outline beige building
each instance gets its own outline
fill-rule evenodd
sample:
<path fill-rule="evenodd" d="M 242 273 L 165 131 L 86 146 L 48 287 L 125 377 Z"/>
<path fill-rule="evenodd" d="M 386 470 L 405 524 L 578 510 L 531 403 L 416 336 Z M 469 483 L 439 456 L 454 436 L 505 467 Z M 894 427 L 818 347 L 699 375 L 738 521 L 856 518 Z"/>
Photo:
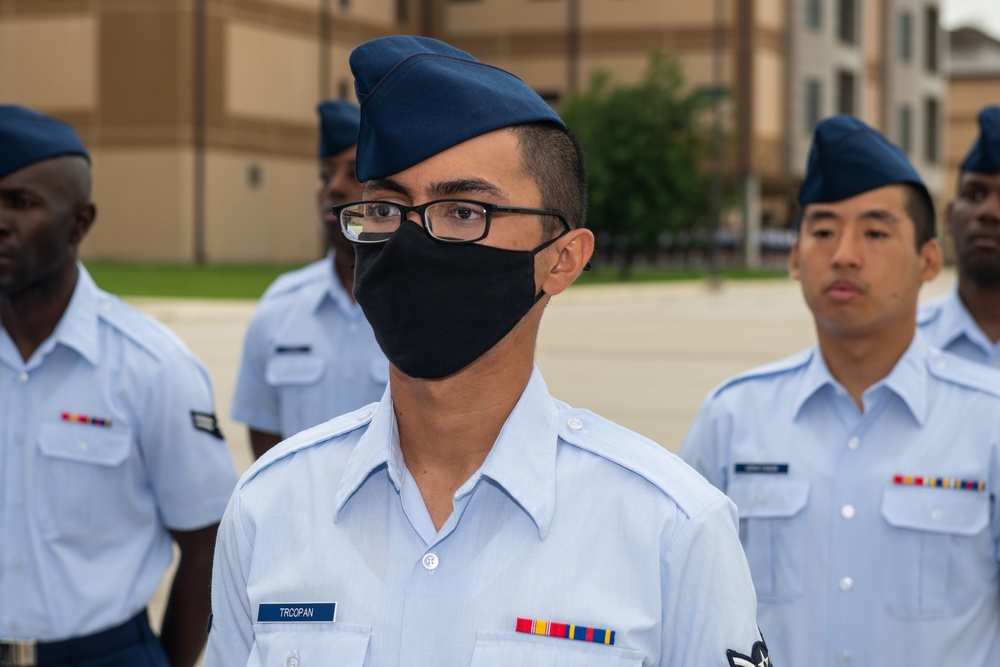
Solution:
<path fill-rule="evenodd" d="M 3 101 L 29 105 L 73 122 L 93 150 L 100 217 L 84 249 L 87 257 L 184 261 L 306 261 L 322 252 L 314 204 L 316 131 L 315 102 L 325 97 L 354 97 L 347 56 L 358 43 L 384 34 L 405 33 L 435 36 L 519 75 L 555 106 L 586 86 L 594 69 L 605 69 L 620 83 L 639 79 L 653 50 L 678 56 L 688 85 L 725 89 L 725 170 L 729 191 L 742 192 L 752 235 L 758 224 L 785 225 L 791 198 L 802 175 L 812 127 L 819 118 L 841 111 L 857 114 L 905 147 L 935 192 L 943 187 L 941 120 L 945 88 L 941 72 L 937 0 L 0 0 L 0 89 Z"/>

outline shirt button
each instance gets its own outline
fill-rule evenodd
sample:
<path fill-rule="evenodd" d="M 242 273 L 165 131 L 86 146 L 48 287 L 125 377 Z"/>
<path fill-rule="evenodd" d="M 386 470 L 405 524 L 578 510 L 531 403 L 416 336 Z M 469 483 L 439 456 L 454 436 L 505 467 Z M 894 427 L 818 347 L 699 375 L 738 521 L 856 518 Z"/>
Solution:
<path fill-rule="evenodd" d="M 352 323 L 348 325 L 348 331 L 353 334 L 358 332 L 358 326 L 356 323 Z"/>
<path fill-rule="evenodd" d="M 428 553 L 423 557 L 422 562 L 423 566 L 429 571 L 433 571 L 437 568 L 439 564 L 439 560 L 437 556 L 433 553 Z"/>
<path fill-rule="evenodd" d="M 939 508 L 934 508 L 931 512 L 931 518 L 936 521 L 940 520 L 943 516 L 943 510 Z"/>
<path fill-rule="evenodd" d="M 349 380 L 353 380 L 355 377 L 355 373 L 352 371 L 346 371 L 344 374 L 345 379 Z"/>
<path fill-rule="evenodd" d="M 570 429 L 578 431 L 583 431 L 583 425 L 582 421 L 576 418 L 572 418 L 567 421 L 567 425 L 568 425 Z"/>
<path fill-rule="evenodd" d="M 22 566 L 22 562 L 18 559 L 16 559 L 16 558 L 12 560 L 10 564 L 13 569 L 18 569 Z"/>
<path fill-rule="evenodd" d="M 844 591 L 849 591 L 853 588 L 854 584 L 852 577 L 844 577 L 840 580 L 839 585 L 840 589 Z"/>
<path fill-rule="evenodd" d="M 372 413 L 371 411 L 367 410 L 358 415 L 357 417 L 357 421 L 362 422 L 360 421 L 364 421 L 370 417 L 371 417 Z"/>
<path fill-rule="evenodd" d="M 24 506 L 24 501 L 23 497 L 18 496 L 14 498 L 13 502 L 16 507 L 20 507 Z"/>
<path fill-rule="evenodd" d="M 88 450 L 88 446 L 87 442 L 83 441 L 79 441 L 77 444 L 77 448 L 82 452 L 86 452 Z"/>
<path fill-rule="evenodd" d="M 838 653 L 837 659 L 841 662 L 847 663 L 851 661 L 851 655 L 847 650 L 843 650 Z"/>
<path fill-rule="evenodd" d="M 15 437 L 15 442 L 18 444 L 24 444 L 25 440 L 24 435 L 22 434 L 17 434 Z"/>
<path fill-rule="evenodd" d="M 853 436 L 848 440 L 847 445 L 850 449 L 855 450 L 860 446 L 860 440 L 857 436 Z"/>
<path fill-rule="evenodd" d="M 766 500 L 765 496 L 761 495 L 756 495 L 754 499 L 755 503 L 758 504 L 764 504 Z"/>
<path fill-rule="evenodd" d="M 854 506 L 850 504 L 847 504 L 842 507 L 841 512 L 843 518 L 847 519 L 851 519 L 856 515 L 856 510 Z"/>
<path fill-rule="evenodd" d="M 19 384 L 23 384 L 27 382 L 29 378 L 29 374 L 23 371 L 17 375 L 17 381 Z"/>
<path fill-rule="evenodd" d="M 947 366 L 947 364 L 944 360 L 940 360 L 934 363 L 935 367 L 935 368 L 940 371 L 944 371 Z"/>
<path fill-rule="evenodd" d="M 19 630 L 19 625 L 16 621 L 12 621 L 9 625 L 10 629 L 15 632 Z"/>
<path fill-rule="evenodd" d="M 293 651 L 292 656 L 288 657 L 285 663 L 285 667 L 300 667 L 301 663 L 297 653 Z"/>

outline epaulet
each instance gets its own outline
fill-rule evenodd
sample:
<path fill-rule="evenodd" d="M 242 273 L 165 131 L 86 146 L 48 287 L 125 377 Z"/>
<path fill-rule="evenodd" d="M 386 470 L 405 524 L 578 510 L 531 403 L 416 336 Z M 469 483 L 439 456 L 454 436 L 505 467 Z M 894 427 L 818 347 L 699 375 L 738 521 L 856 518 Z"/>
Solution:
<path fill-rule="evenodd" d="M 704 478 L 673 454 L 653 441 L 588 410 L 567 408 L 560 412 L 559 436 L 561 440 L 624 468 L 643 478 L 673 500 L 680 510 L 688 516 L 695 515 L 722 494 L 707 482 Z"/>
<path fill-rule="evenodd" d="M 179 353 L 190 355 L 190 349 L 165 325 L 123 301 L 117 296 L 102 292 L 99 298 L 100 302 L 98 317 L 158 361 L 164 361 L 172 358 Z"/>
<path fill-rule="evenodd" d="M 1000 398 L 1000 371 L 985 364 L 975 362 L 938 349 L 931 349 L 927 357 L 928 372 L 934 377 L 949 383 L 979 391 Z"/>
<path fill-rule="evenodd" d="M 740 384 L 757 379 L 771 377 L 802 368 L 810 363 L 815 350 L 811 348 L 799 352 L 793 355 L 774 362 L 751 369 L 728 379 L 712 390 L 709 397 L 714 398 L 726 390 Z"/>
<path fill-rule="evenodd" d="M 303 287 L 321 281 L 327 280 L 326 271 L 331 270 L 329 260 L 325 258 L 311 264 L 278 276 L 265 291 L 261 297 L 262 300 L 272 298 L 297 291 Z"/>
<path fill-rule="evenodd" d="M 939 317 L 943 311 L 943 307 L 948 295 L 945 295 L 921 305 L 918 310 L 917 319 L 918 326 L 924 326 L 931 323 Z"/>
<path fill-rule="evenodd" d="M 278 443 L 251 465 L 239 482 L 240 489 L 264 469 L 305 449 L 322 444 L 358 429 L 367 427 L 375 413 L 378 403 L 373 403 L 300 432 Z"/>

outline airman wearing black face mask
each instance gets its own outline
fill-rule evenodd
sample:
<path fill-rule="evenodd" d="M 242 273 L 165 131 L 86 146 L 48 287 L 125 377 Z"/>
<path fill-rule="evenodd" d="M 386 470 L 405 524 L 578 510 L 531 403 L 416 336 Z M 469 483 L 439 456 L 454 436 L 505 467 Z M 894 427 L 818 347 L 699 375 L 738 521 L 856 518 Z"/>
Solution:
<path fill-rule="evenodd" d="M 533 360 L 541 316 L 550 298 L 563 292 L 587 265 L 594 237 L 584 228 L 586 181 L 582 152 L 557 115 L 521 80 L 434 39 L 394 36 L 363 44 L 350 57 L 361 107 L 357 176 L 366 183 L 362 200 L 333 207 L 345 235 L 357 248 L 355 293 L 390 364 L 389 390 L 381 401 L 280 444 L 237 489 L 218 542 L 213 588 L 215 620 L 206 665 L 278 664 L 292 657 L 336 655 L 344 665 L 626 665 L 685 666 L 770 664 L 756 624 L 754 594 L 729 501 L 661 447 L 588 411 L 573 409 L 551 397 Z"/>

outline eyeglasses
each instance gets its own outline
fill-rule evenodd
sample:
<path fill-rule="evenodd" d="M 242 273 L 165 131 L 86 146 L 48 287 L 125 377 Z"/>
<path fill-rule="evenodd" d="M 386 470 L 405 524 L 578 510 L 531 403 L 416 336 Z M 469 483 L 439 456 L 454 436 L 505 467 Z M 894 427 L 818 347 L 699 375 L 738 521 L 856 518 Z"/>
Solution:
<path fill-rule="evenodd" d="M 401 225 L 411 212 L 417 212 L 421 217 L 425 231 L 432 237 L 445 243 L 468 244 L 481 240 L 488 235 L 494 213 L 526 214 L 557 217 L 567 231 L 571 230 L 568 222 L 561 210 L 512 207 L 468 200 L 437 200 L 417 206 L 409 206 L 387 201 L 369 201 L 348 203 L 332 207 L 331 211 L 337 218 L 345 237 L 351 242 L 363 244 L 385 243 Z"/>

